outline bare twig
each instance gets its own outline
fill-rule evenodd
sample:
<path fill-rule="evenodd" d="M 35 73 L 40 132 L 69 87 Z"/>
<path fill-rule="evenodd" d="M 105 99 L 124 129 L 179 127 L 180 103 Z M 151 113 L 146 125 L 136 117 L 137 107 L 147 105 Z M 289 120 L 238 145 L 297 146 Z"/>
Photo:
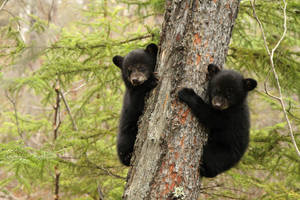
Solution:
<path fill-rule="evenodd" d="M 94 168 L 99 169 L 103 171 L 108 175 L 118 178 L 122 179 L 126 179 L 123 177 L 113 173 L 104 167 L 100 166 L 95 164 L 90 161 L 86 161 L 89 163 L 93 165 L 93 167 L 96 167 Z"/>
<path fill-rule="evenodd" d="M 267 86 L 267 81 L 265 81 L 264 84 L 264 89 L 266 94 L 271 97 L 279 101 L 280 101 L 280 98 L 269 93 Z"/>
<path fill-rule="evenodd" d="M 252 0 L 251 3 L 253 10 L 253 15 L 258 23 L 261 31 L 262 33 L 262 35 L 264 43 L 264 47 L 265 47 L 268 54 L 269 55 L 270 55 L 270 51 L 268 46 L 267 43 L 266 38 L 263 27 L 261 22 L 258 18 L 256 14 L 255 5 L 255 0 Z"/>
<path fill-rule="evenodd" d="M 73 127 L 73 128 L 76 132 L 78 129 L 74 119 L 73 119 L 71 111 L 69 106 L 65 98 L 64 93 L 62 90 L 62 89 L 59 91 L 65 105 L 71 120 Z"/>
<path fill-rule="evenodd" d="M 4 0 L 4 1 L 0 7 L 0 11 L 3 9 L 6 4 L 7 4 L 8 0 Z"/>
<path fill-rule="evenodd" d="M 18 112 L 17 111 L 16 101 L 11 97 L 9 95 L 7 91 L 5 91 L 5 94 L 7 98 L 11 103 L 13 106 L 15 119 L 16 121 L 17 130 L 19 135 L 22 140 L 23 138 L 23 134 L 19 124 Z"/>
<path fill-rule="evenodd" d="M 279 101 L 283 112 L 287 123 L 288 125 L 290 135 L 294 146 L 299 157 L 300 157 L 300 152 L 297 146 L 294 136 L 293 130 L 286 109 L 282 93 L 281 85 L 280 84 L 278 75 L 276 71 L 273 59 L 274 55 L 274 53 L 277 49 L 284 38 L 285 38 L 287 30 L 287 16 L 286 12 L 287 4 L 286 0 L 283 0 L 284 6 L 283 10 L 284 20 L 284 30 L 281 37 L 278 41 L 274 48 L 270 51 L 270 50 L 267 44 L 266 38 L 262 24 L 255 12 L 255 0 L 252 0 L 251 3 L 253 10 L 253 15 L 258 23 L 261 31 L 264 42 L 264 45 L 268 54 L 270 58 L 271 69 L 275 78 L 278 91 L 279 95 L 278 97 L 270 94 L 267 89 L 265 80 L 265 88 L 266 94 L 275 99 Z"/>
<path fill-rule="evenodd" d="M 64 95 L 68 94 L 70 92 L 74 92 L 78 91 L 78 90 L 86 85 L 86 83 L 84 83 L 82 84 L 76 88 L 65 92 L 64 91 Z"/>
<path fill-rule="evenodd" d="M 55 2 L 55 0 L 52 0 L 51 6 L 49 11 L 48 14 L 48 24 L 52 21 L 52 17 L 54 10 L 53 12 L 54 8 L 55 4 L 54 6 Z"/>
<path fill-rule="evenodd" d="M 56 105 L 54 107 L 55 112 L 54 115 L 54 121 L 53 125 L 54 131 L 54 140 L 56 140 L 58 132 L 59 127 L 61 123 L 60 118 L 60 111 L 59 113 L 60 105 L 60 99 L 59 84 L 58 80 L 57 80 L 55 88 L 56 96 Z"/>
<path fill-rule="evenodd" d="M 104 196 L 99 183 L 97 183 L 97 189 L 99 196 L 99 200 L 104 200 Z"/>
<path fill-rule="evenodd" d="M 56 141 L 58 133 L 58 130 L 61 123 L 60 118 L 60 93 L 59 88 L 60 88 L 59 84 L 59 80 L 57 78 L 55 86 L 56 98 L 56 103 L 54 107 L 54 120 L 53 124 L 54 130 L 54 142 Z M 59 183 L 60 173 L 58 167 L 58 165 L 55 165 L 54 169 L 55 173 L 55 187 L 54 196 L 54 200 L 59 200 Z"/>
<path fill-rule="evenodd" d="M 54 167 L 55 173 L 55 187 L 54 200 L 59 200 L 59 183 L 60 173 L 57 166 Z"/>
<path fill-rule="evenodd" d="M 0 199 L 11 200 L 21 200 L 17 197 L 16 197 L 8 191 L 6 190 L 4 194 L 4 192 L 0 192 Z"/>
<path fill-rule="evenodd" d="M 39 10 L 44 14 L 46 14 L 44 7 L 41 1 L 42 0 L 40 0 L 38 1 L 40 6 L 39 5 Z"/>

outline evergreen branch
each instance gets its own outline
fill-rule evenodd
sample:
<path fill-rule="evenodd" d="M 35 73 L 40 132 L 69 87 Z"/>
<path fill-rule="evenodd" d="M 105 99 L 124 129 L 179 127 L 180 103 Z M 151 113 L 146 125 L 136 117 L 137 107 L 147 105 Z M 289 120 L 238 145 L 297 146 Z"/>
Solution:
<path fill-rule="evenodd" d="M 226 189 L 228 190 L 237 192 L 249 195 L 252 195 L 252 193 L 246 192 L 245 191 L 234 188 L 229 187 L 225 187 L 223 183 L 218 183 L 215 185 L 210 186 L 206 187 L 202 187 L 201 190 L 201 194 L 202 192 L 202 191 L 211 190 L 218 190 L 218 188 Z"/>
<path fill-rule="evenodd" d="M 73 127 L 73 128 L 76 132 L 78 129 L 74 119 L 72 116 L 72 114 L 69 106 L 67 102 L 63 93 L 64 92 L 60 90 L 59 92 L 61 96 L 66 107 L 68 113 L 70 117 Z"/>
<path fill-rule="evenodd" d="M 281 37 L 278 41 L 274 48 L 270 51 L 266 41 L 266 36 L 265 36 L 263 27 L 261 22 L 256 14 L 255 9 L 255 0 L 252 0 L 251 3 L 253 10 L 253 15 L 258 23 L 261 31 L 264 42 L 265 47 L 270 58 L 271 69 L 275 78 L 277 87 L 279 94 L 279 96 L 275 96 L 270 94 L 269 93 L 266 86 L 266 80 L 265 83 L 265 90 L 267 95 L 279 101 L 287 123 L 288 125 L 290 135 L 297 154 L 300 158 L 300 152 L 297 146 L 294 135 L 292 126 L 291 125 L 283 98 L 281 86 L 280 84 L 278 75 L 276 71 L 273 58 L 274 58 L 274 52 L 276 51 L 280 44 L 282 42 L 286 35 L 287 29 L 287 16 L 286 12 L 287 4 L 286 0 L 283 0 L 284 6 L 283 10 L 284 20 L 284 30 Z"/>
<path fill-rule="evenodd" d="M 225 185 L 221 183 L 217 183 L 216 185 L 205 187 L 201 187 L 200 190 L 202 191 L 203 189 L 203 191 L 211 189 L 219 188 L 224 186 Z"/>
<path fill-rule="evenodd" d="M 126 178 L 113 173 L 107 169 L 105 168 L 94 164 L 95 168 L 98 169 L 102 170 L 103 171 L 108 175 L 121 179 L 125 180 Z M 92 164 L 94 163 L 89 162 Z"/>
<path fill-rule="evenodd" d="M 80 165 L 71 161 L 65 159 L 65 158 L 58 156 L 60 158 L 59 162 L 66 164 L 70 164 L 76 167 L 80 168 L 84 167 L 85 168 L 92 168 L 90 167 L 103 171 L 105 175 L 107 175 L 124 180 L 126 180 L 126 178 L 112 172 L 108 169 L 106 168 L 95 164 L 89 160 L 86 160 L 86 164 L 88 165 Z M 67 158 L 70 159 L 76 159 L 74 158 Z"/>
<path fill-rule="evenodd" d="M 17 130 L 19 135 L 22 140 L 23 140 L 23 135 L 22 131 L 20 127 L 18 115 L 17 110 L 16 102 L 13 98 L 9 96 L 8 92 L 5 90 L 5 94 L 7 98 L 11 103 L 13 106 L 15 119 L 16 121 Z"/>
<path fill-rule="evenodd" d="M 146 38 L 154 37 L 154 34 L 150 34 L 152 33 L 148 34 L 125 40 L 123 41 L 110 43 L 108 46 L 108 43 L 104 43 L 95 45 L 87 46 L 81 46 L 81 45 L 77 43 L 74 47 L 60 46 L 56 44 L 46 47 L 42 46 L 35 46 L 35 48 L 48 49 L 64 49 L 71 50 L 78 49 L 83 50 L 97 48 L 103 48 L 109 46 L 116 46 L 132 42 L 139 40 L 148 39 Z M 4 46 L 6 47 L 1 47 L 1 49 L 6 49 L 15 48 L 18 46 Z M 25 49 L 29 49 L 33 47 L 31 46 L 26 46 Z M 19 24 L 18 26 L 18 30 L 20 33 L 19 28 L 20 30 Z M 2 10 L 5 11 L 7 10 Z M 23 38 L 22 39 L 24 42 Z"/>
<path fill-rule="evenodd" d="M 217 197 L 215 196 L 222 197 L 223 200 L 223 198 L 232 199 L 242 199 L 238 197 L 235 197 L 223 194 L 212 193 L 204 192 L 200 192 L 207 195 L 208 195 L 212 197 Z"/>
<path fill-rule="evenodd" d="M 0 12 L 2 11 L 6 12 L 14 18 L 16 18 L 16 16 L 11 12 L 5 9 L 4 8 L 6 4 L 7 4 L 9 0 L 4 0 L 4 1 L 0 7 Z M 19 34 L 23 42 L 26 40 L 22 37 L 21 30 L 21 26 L 18 20 L 17 21 L 17 29 L 20 34 Z"/>
<path fill-rule="evenodd" d="M 130 39 L 123 41 L 120 42 L 113 45 L 114 46 L 120 45 L 128 43 L 139 40 L 145 39 L 151 37 L 155 36 L 152 34 L 147 34 L 142 36 L 141 36 Z M 96 46 L 91 46 L 91 48 L 96 48 L 100 46 L 94 45 Z M 104 46 L 103 46 L 101 47 L 106 47 Z"/>
<path fill-rule="evenodd" d="M 108 134 L 114 130 L 112 129 L 105 131 L 91 135 L 84 136 L 80 136 L 79 139 L 86 139 L 95 138 L 101 135 Z M 109 118 L 102 120 L 102 122 L 114 119 L 112 116 L 111 118 Z"/>
<path fill-rule="evenodd" d="M 82 50 L 89 49 L 107 47 L 108 45 L 104 43 L 101 44 L 94 45 L 88 46 L 81 46 L 80 44 L 76 44 L 75 47 L 71 47 L 59 46 L 55 44 L 48 48 L 58 49 L 56 48 L 63 48 L 71 50 L 77 48 Z M 147 35 L 140 36 L 133 38 L 118 42 L 116 42 L 109 45 L 113 46 L 116 46 L 132 42 L 139 40 L 140 40 L 148 38 L 153 37 L 153 34 L 145 34 Z"/>

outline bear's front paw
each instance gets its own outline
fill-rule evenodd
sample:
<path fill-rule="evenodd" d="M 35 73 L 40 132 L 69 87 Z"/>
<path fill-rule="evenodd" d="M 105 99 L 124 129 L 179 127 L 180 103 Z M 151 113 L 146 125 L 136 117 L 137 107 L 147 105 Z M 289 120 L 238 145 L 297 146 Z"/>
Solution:
<path fill-rule="evenodd" d="M 185 102 L 186 102 L 187 99 L 189 99 L 189 97 L 195 95 L 195 93 L 193 89 L 189 88 L 185 88 L 181 89 L 178 93 L 178 97 L 180 101 Z"/>
<path fill-rule="evenodd" d="M 154 73 L 154 75 L 150 83 L 150 88 L 152 89 L 156 87 L 158 83 L 159 79 L 158 78 L 157 73 Z"/>

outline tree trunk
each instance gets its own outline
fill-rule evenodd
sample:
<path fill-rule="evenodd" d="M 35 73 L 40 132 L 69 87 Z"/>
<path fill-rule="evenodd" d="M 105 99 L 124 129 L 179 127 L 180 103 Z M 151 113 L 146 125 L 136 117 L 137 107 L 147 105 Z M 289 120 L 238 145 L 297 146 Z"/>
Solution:
<path fill-rule="evenodd" d="M 134 154 L 132 160 L 132 167 L 129 172 L 128 179 L 123 198 L 128 200 L 153 199 L 183 199 L 196 200 L 200 191 L 200 179 L 199 168 L 203 144 L 206 140 L 206 129 L 200 125 L 192 115 L 189 109 L 177 100 L 177 91 L 183 87 L 191 87 L 204 98 L 207 79 L 207 67 L 210 62 L 222 66 L 225 60 L 235 19 L 238 11 L 239 0 L 192 0 L 188 1 L 178 0 L 167 0 L 161 39 L 161 45 L 158 59 L 157 70 L 160 80 L 159 84 L 150 95 L 146 105 L 145 112 L 139 124 L 139 133 L 136 141 Z"/>

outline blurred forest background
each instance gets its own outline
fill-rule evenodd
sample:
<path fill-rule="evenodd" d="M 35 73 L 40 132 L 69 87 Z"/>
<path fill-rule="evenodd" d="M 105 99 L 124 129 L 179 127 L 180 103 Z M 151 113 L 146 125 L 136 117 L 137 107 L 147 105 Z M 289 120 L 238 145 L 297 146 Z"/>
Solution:
<path fill-rule="evenodd" d="M 124 88 L 118 68 L 114 66 L 111 60 L 114 55 L 124 55 L 135 48 L 142 48 L 152 42 L 159 43 L 161 25 L 163 20 L 165 0 L 0 0 L 0 150 L 0 199 L 20 200 L 24 199 L 54 199 L 58 193 L 60 199 L 103 199 L 110 200 L 121 199 L 128 169 L 119 163 L 116 153 L 116 135 Z M 285 119 L 279 102 L 267 95 L 264 88 L 264 82 L 268 85 L 270 93 L 277 95 L 275 80 L 270 70 L 270 64 L 259 27 L 253 16 L 253 12 L 250 0 L 242 0 L 235 26 L 225 68 L 239 69 L 245 76 L 257 78 L 260 86 L 248 97 L 251 113 L 251 141 L 247 152 L 238 166 L 214 179 L 203 179 L 201 198 L 210 199 L 300 199 L 300 160 L 293 145 Z M 300 0 L 289 0 L 287 6 L 287 34 L 275 53 L 274 61 L 297 143 L 300 147 L 300 32 Z M 256 12 L 264 27 L 268 45 L 273 48 L 283 33 L 283 0 L 256 0 Z"/>

